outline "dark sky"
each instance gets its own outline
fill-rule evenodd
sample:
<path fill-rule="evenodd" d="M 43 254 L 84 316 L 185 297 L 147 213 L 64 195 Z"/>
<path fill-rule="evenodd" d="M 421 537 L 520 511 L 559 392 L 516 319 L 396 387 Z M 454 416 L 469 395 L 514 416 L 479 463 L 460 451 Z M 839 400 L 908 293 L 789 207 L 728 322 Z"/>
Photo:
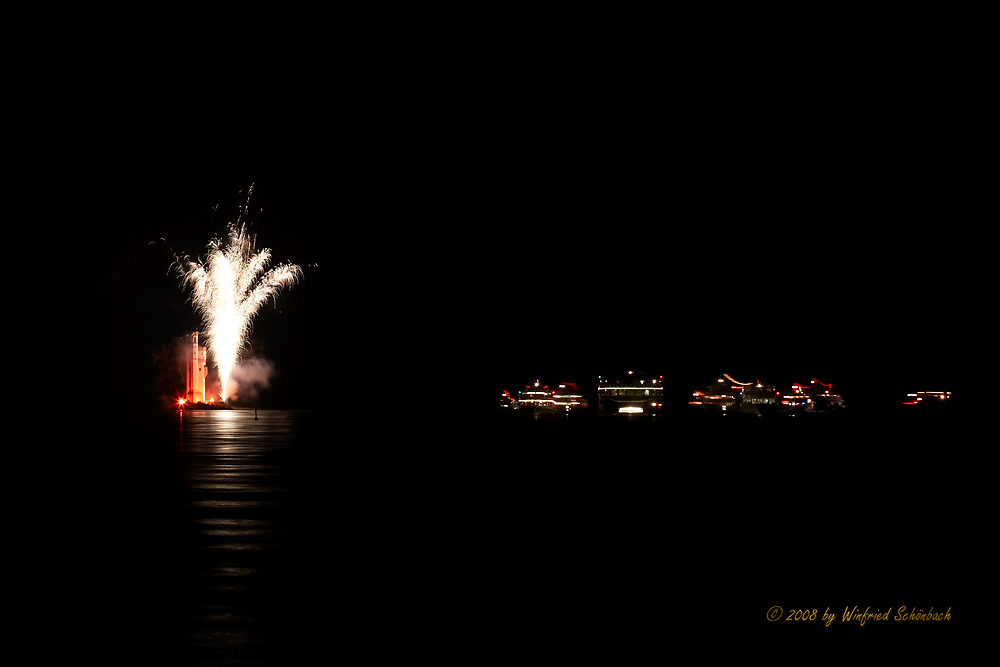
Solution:
<path fill-rule="evenodd" d="M 390 380 L 415 397 L 444 384 L 468 389 L 477 405 L 534 378 L 594 385 L 597 376 L 634 368 L 665 375 L 680 397 L 720 376 L 788 382 L 819 378 L 856 399 L 873 390 L 885 401 L 902 389 L 939 389 L 956 381 L 954 356 L 963 339 L 963 252 L 976 211 L 969 204 L 978 179 L 968 160 L 975 137 L 960 118 L 972 102 L 953 79 L 931 67 L 893 69 L 891 77 L 849 63 L 753 61 L 678 61 L 659 67 L 594 62 L 580 66 L 460 68 L 433 76 L 400 70 L 383 79 L 331 74 L 330 86 L 318 86 L 313 75 L 286 76 L 265 70 L 246 82 L 179 75 L 132 98 L 127 125 L 84 141 L 99 159 L 86 195 L 99 234 L 82 236 L 100 269 L 102 327 L 112 328 L 116 384 L 133 403 L 152 401 L 151 351 L 198 324 L 170 266 L 171 250 L 196 255 L 237 216 L 252 182 L 249 219 L 260 246 L 305 268 L 303 281 L 260 310 L 253 333 L 281 371 L 267 397 L 271 405 L 327 405 L 344 397 L 343 382 Z"/>

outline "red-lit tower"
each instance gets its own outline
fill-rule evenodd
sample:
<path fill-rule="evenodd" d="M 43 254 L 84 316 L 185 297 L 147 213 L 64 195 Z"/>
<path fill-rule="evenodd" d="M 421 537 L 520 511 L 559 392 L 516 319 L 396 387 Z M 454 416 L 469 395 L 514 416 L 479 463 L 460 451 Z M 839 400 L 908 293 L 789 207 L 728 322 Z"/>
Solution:
<path fill-rule="evenodd" d="M 205 387 L 205 381 L 208 373 L 206 348 L 198 345 L 198 331 L 191 333 L 191 344 L 186 355 L 186 386 L 185 397 L 188 402 L 195 403 L 202 403 L 206 402 Z"/>

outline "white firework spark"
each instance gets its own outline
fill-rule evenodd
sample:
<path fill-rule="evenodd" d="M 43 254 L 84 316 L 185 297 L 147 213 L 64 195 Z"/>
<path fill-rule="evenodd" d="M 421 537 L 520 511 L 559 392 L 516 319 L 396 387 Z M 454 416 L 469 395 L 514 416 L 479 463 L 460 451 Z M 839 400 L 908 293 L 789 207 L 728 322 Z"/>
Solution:
<path fill-rule="evenodd" d="M 255 253 L 255 237 L 248 234 L 244 225 L 239 225 L 237 221 L 228 227 L 228 241 L 224 247 L 217 237 L 209 243 L 206 262 L 177 258 L 178 269 L 183 278 L 182 288 L 191 287 L 191 300 L 204 324 L 206 345 L 213 357 L 221 380 L 221 399 L 227 400 L 231 372 L 238 361 L 255 315 L 262 304 L 269 298 L 274 298 L 282 287 L 291 286 L 302 276 L 302 268 L 293 264 L 280 264 L 267 271 L 270 260 L 270 249 L 265 248 Z"/>

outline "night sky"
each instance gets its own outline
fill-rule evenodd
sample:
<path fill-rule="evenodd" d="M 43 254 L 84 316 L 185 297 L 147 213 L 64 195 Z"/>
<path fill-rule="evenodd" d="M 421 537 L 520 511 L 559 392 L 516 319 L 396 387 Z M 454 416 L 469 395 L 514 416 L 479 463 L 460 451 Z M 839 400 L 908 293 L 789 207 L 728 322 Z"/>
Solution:
<path fill-rule="evenodd" d="M 514 389 L 537 377 L 547 382 L 571 381 L 592 392 L 598 377 L 632 369 L 661 374 L 678 401 L 722 374 L 789 384 L 817 378 L 843 392 L 849 404 L 889 404 L 900 391 L 948 389 L 956 381 L 954 355 L 963 335 L 963 255 L 976 212 L 969 194 L 979 180 L 969 159 L 975 138 L 961 116 L 972 101 L 956 80 L 934 66 L 885 74 L 851 63 L 780 63 L 764 59 L 751 62 L 677 62 L 664 69 L 594 62 L 580 68 L 501 66 L 422 78 L 401 69 L 382 83 L 335 77 L 327 90 L 262 67 L 244 82 L 174 74 L 160 89 L 132 100 L 134 133 L 118 131 L 91 140 L 104 151 L 85 197 L 101 232 L 87 251 L 98 265 L 100 328 L 111 328 L 116 386 L 123 401 L 141 407 L 155 404 L 153 350 L 199 325 L 170 265 L 173 251 L 195 256 L 237 216 L 253 183 L 248 216 L 258 245 L 304 268 L 304 279 L 259 311 L 252 336 L 280 372 L 260 402 L 271 407 L 326 407 L 343 397 L 343 383 L 389 381 L 410 397 L 452 386 L 479 409 L 492 409 L 500 389 Z"/>

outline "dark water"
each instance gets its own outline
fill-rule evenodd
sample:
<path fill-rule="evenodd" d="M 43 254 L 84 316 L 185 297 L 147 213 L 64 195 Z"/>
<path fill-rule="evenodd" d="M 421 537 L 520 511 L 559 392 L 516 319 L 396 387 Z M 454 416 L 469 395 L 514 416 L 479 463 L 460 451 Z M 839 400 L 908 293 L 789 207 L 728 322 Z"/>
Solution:
<path fill-rule="evenodd" d="M 335 624 L 329 579 L 345 546 L 337 534 L 338 509 L 329 492 L 337 483 L 338 471 L 313 467 L 330 462 L 329 451 L 341 443 L 344 433 L 330 430 L 322 412 L 260 411 L 256 422 L 252 409 L 118 416 L 121 427 L 96 453 L 103 463 L 92 493 L 99 501 L 80 510 L 91 521 L 81 540 L 90 552 L 93 573 L 81 589 L 93 609 L 87 621 L 99 627 L 85 633 L 103 657 L 131 664 L 227 665 L 234 664 L 302 664 Z"/>
<path fill-rule="evenodd" d="M 94 526 L 74 544 L 97 562 L 76 599 L 90 600 L 96 650 L 149 664 L 313 664 L 361 645 L 371 658 L 393 654 L 488 657 L 587 655 L 618 659 L 672 651 L 668 646 L 711 639 L 721 629 L 743 642 L 776 636 L 763 618 L 768 607 L 870 605 L 961 606 L 975 562 L 969 528 L 979 505 L 967 482 L 970 448 L 951 419 L 906 421 L 821 414 L 786 420 L 601 417 L 488 419 L 478 423 L 441 417 L 344 422 L 325 412 L 267 411 L 229 411 L 155 415 L 135 421 L 108 445 L 99 505 L 78 509 Z M 711 612 L 733 621 L 700 622 Z"/>
<path fill-rule="evenodd" d="M 895 414 L 861 415 L 842 413 L 767 419 L 676 415 L 665 418 L 600 417 L 511 419 L 501 423 L 490 439 L 495 470 L 503 470 L 496 516 L 508 602 L 525 601 L 517 616 L 533 621 L 543 634 L 591 646 L 600 636 L 611 653 L 660 641 L 752 642 L 769 637 L 764 611 L 776 604 L 786 609 L 822 607 L 911 605 L 962 606 L 976 576 L 976 526 L 983 516 L 967 469 L 978 448 L 951 415 L 916 419 Z M 908 641 L 921 631 L 897 626 L 880 637 L 840 634 L 847 642 Z M 945 645 L 954 641 L 956 624 L 920 639 Z M 786 649 L 807 635 L 781 635 Z"/>

